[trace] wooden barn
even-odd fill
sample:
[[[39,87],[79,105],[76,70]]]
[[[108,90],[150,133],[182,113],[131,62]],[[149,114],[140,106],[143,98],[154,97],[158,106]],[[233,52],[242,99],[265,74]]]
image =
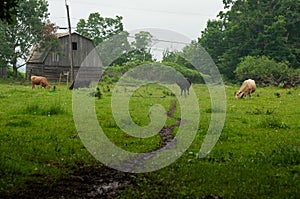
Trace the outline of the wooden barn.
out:
[[[8,76],[8,71],[7,67],[0,67],[0,78],[4,78]]]
[[[37,75],[46,77],[50,81],[58,81],[59,79],[62,81],[70,81],[71,71],[69,53],[70,46],[69,45],[69,33],[58,33],[57,36],[59,40],[59,47],[50,47],[43,49],[37,49],[37,46],[33,47],[26,61],[26,78],[29,79],[31,75]],[[88,75],[93,74],[96,76],[100,76],[99,71],[102,65],[99,53],[95,50],[95,46],[91,40],[87,38],[76,33],[72,33],[72,44],[73,62],[74,78],[75,78],[80,67],[86,66],[92,70],[96,71],[98,72],[89,72]]]

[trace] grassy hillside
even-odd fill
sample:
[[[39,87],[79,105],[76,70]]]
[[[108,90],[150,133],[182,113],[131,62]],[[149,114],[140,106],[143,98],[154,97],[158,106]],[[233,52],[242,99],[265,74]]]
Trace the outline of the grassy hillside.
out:
[[[157,171],[143,174],[132,174],[134,183],[117,196],[121,198],[206,198],[219,196],[226,198],[298,198],[300,193],[300,89],[294,89],[286,90],[274,87],[258,88],[251,100],[244,99],[238,100],[234,98],[234,92],[239,86],[226,86],[227,102],[226,120],[220,139],[209,155],[202,159],[198,159],[198,153],[207,131],[210,122],[211,110],[209,93],[205,85],[193,84],[199,103],[200,115],[199,128],[194,141],[187,151],[174,163],[167,167]],[[16,193],[21,189],[26,189],[27,182],[42,182],[46,184],[69,176],[76,170],[88,167],[97,167],[102,166],[87,150],[80,139],[74,124],[72,112],[72,93],[64,84],[55,90],[36,89],[32,90],[28,82],[19,83],[0,80],[0,87],[0,160],[0,193]],[[114,120],[111,109],[111,98],[113,86],[102,83],[99,87],[101,92],[101,99],[95,98],[95,109],[99,123],[110,140],[123,149],[134,152],[146,152],[154,150],[160,147],[162,140],[158,134],[146,139],[134,138],[121,131]],[[177,98],[180,90],[174,94],[163,86],[149,85],[141,88],[134,92],[130,100],[130,115],[137,125],[146,126],[149,122],[149,109],[154,104],[159,103],[168,111],[174,103],[178,103],[174,112],[174,117],[180,117],[180,109]],[[176,123],[176,119],[168,117],[165,126],[170,126]],[[176,127],[173,134],[177,132]]]

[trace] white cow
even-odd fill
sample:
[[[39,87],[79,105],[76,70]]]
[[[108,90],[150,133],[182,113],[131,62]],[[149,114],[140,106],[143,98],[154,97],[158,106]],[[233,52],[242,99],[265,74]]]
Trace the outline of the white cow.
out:
[[[239,98],[243,98],[244,95],[247,95],[249,100],[251,97],[251,93],[255,92],[256,88],[256,85],[254,80],[250,79],[246,80],[245,80],[242,85],[240,89],[236,93],[235,97],[238,99]]]

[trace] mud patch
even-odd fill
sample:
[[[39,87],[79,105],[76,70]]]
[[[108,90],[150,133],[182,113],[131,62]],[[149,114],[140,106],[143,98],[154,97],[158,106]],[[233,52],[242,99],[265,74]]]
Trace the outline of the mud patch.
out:
[[[20,198],[24,199],[41,198],[79,198],[83,199],[100,198],[114,198],[125,189],[131,186],[136,186],[136,175],[131,173],[122,172],[105,166],[98,166],[94,167],[86,167],[72,171],[65,177],[58,179],[53,179],[39,176],[36,181],[27,182],[26,186],[21,189],[11,192],[0,193],[0,198]],[[128,171],[134,170],[138,167],[142,167],[144,163],[143,158],[145,161],[156,154],[158,150],[170,147],[176,147],[176,140],[174,135],[172,134],[175,128],[179,126],[181,122],[181,118],[176,118],[172,115],[176,109],[176,102],[171,104],[166,116],[177,120],[176,124],[162,128],[159,133],[162,139],[160,147],[146,155],[138,154],[130,164],[127,162],[122,162],[122,167],[128,168]]]
[[[134,186],[134,181],[135,177],[133,174],[121,172],[104,166],[100,166],[98,167],[86,167],[75,171],[64,178],[53,180],[45,180],[34,182],[28,182],[25,188],[16,191],[12,193],[2,193],[1,196],[3,198],[20,198],[24,199],[41,198],[81,198],[85,199],[94,198],[113,198],[123,190],[130,186]]]

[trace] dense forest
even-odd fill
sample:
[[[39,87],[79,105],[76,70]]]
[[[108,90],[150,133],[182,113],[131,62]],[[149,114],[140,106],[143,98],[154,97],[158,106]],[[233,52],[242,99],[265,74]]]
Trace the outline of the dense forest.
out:
[[[300,1],[290,0],[223,0],[224,10],[219,12],[215,20],[209,20],[206,27],[197,40],[193,41],[180,52],[171,52],[166,49],[163,53],[162,62],[181,69],[185,75],[194,73],[190,71],[195,68],[183,57],[191,57],[190,53],[195,46],[201,45],[209,54],[219,69],[225,81],[235,83],[247,78],[253,78],[266,85],[299,84],[300,52]],[[45,45],[56,38],[52,37],[57,29],[48,19],[47,0],[11,0],[1,8],[2,12],[0,24],[0,40],[3,45],[0,48],[0,60],[1,66],[11,66],[16,77],[18,67],[17,62],[21,59],[26,59],[31,46],[38,42]],[[111,74],[122,71],[137,62],[156,62],[151,53],[152,35],[148,32],[140,32],[135,34],[132,42],[128,41],[129,34],[124,28],[122,21],[123,17],[118,15],[114,18],[104,17],[99,13],[90,13],[88,20],[80,19],[76,27],[76,32],[93,40],[100,50],[104,65],[109,65]],[[101,48],[109,48],[105,42],[114,47],[121,43],[124,48],[116,48],[109,50],[101,51]],[[121,56],[115,57],[121,52]],[[199,77],[193,76],[193,80]],[[123,65],[124,69],[120,70]]]

